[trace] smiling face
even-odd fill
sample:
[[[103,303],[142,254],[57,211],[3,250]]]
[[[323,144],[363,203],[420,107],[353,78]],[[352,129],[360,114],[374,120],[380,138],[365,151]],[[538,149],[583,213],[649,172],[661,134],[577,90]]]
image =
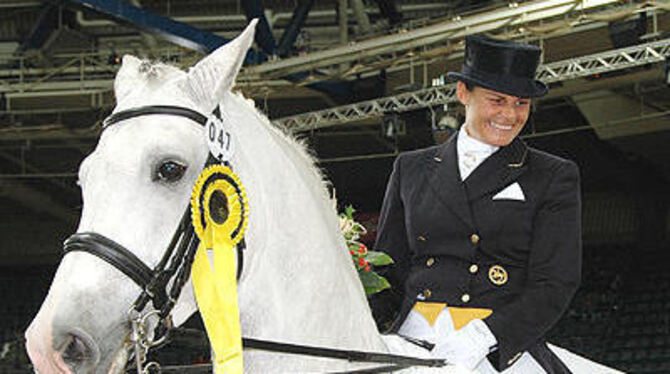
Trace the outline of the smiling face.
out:
[[[485,143],[496,146],[506,146],[517,136],[527,121],[530,112],[531,98],[521,98],[476,86],[469,91],[464,82],[460,81],[457,84],[457,96],[466,109],[466,117],[465,122],[468,135]]]

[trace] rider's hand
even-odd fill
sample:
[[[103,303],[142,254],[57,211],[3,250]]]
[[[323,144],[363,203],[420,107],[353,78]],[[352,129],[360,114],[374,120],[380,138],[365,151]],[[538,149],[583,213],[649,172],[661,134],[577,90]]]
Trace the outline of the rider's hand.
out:
[[[432,352],[433,357],[444,359],[447,363],[452,364],[460,365],[469,370],[474,370],[477,366],[492,350],[496,346],[497,340],[488,327],[481,319],[474,319],[465,326],[442,339],[438,341]]]

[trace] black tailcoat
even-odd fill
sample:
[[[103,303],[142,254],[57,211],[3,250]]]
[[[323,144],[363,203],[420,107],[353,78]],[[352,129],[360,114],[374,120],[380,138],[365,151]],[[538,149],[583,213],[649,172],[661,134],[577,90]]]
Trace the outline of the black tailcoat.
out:
[[[578,168],[574,163],[529,147],[519,138],[492,154],[462,182],[459,173],[455,135],[443,145],[401,154],[395,162],[382,206],[375,249],[389,254],[396,262],[384,273],[393,288],[371,302],[376,319],[381,322],[392,319],[391,331],[397,330],[417,299],[446,303],[451,306],[490,308],[494,313],[484,320],[498,341],[497,360],[492,364],[502,370],[511,365],[522,351],[528,351],[551,373],[563,370],[545,345],[543,337],[565,311],[580,282],[581,272],[581,206]],[[515,182],[521,187],[526,200],[494,200],[493,196]],[[503,266],[508,276],[506,284],[494,285],[489,276],[489,269],[495,265]]]

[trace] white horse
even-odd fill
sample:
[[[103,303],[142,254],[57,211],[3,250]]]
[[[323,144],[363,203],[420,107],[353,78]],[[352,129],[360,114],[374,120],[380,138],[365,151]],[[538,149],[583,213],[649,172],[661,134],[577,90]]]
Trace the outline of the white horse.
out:
[[[329,198],[321,175],[303,146],[274,127],[265,116],[256,110],[252,102],[230,91],[245,55],[252,42],[255,21],[239,37],[212,53],[186,72],[164,64],[151,64],[126,55],[114,85],[117,103],[114,113],[147,105],[169,105],[183,107],[205,114],[210,113],[219,105],[225,122],[237,146],[230,163],[246,187],[251,211],[247,234],[244,266],[238,285],[241,329],[244,336],[307,345],[377,352],[396,352],[429,357],[426,352],[396,337],[383,339],[376,329],[360,282],[338,227],[337,215]],[[158,263],[189,201],[191,188],[204,165],[209,152],[202,126],[180,116],[155,114],[126,119],[105,129],[95,150],[80,166],[79,176],[84,206],[78,232],[97,232],[134,251],[135,255],[151,268]],[[130,278],[113,266],[88,253],[70,252],[63,258],[43,305],[26,333],[28,354],[39,373],[122,373],[130,353],[127,347],[130,331],[128,311],[141,290]],[[245,371],[261,373],[288,372],[334,372],[379,366],[375,364],[355,364],[339,360],[249,350],[244,353]],[[182,324],[196,309],[192,286],[187,283],[173,311],[174,324]],[[452,373],[461,369],[442,367],[439,372]]]

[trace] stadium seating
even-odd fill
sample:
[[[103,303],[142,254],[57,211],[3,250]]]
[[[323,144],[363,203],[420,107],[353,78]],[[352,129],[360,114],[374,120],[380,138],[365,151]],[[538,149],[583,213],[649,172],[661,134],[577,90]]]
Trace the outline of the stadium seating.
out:
[[[568,310],[550,334],[550,340],[556,344],[584,355],[597,361],[629,373],[659,374],[670,372],[670,307],[668,287],[670,275],[665,268],[670,261],[670,253],[663,251],[647,251],[638,248],[614,246],[602,246],[590,248],[585,248],[582,285]]]

